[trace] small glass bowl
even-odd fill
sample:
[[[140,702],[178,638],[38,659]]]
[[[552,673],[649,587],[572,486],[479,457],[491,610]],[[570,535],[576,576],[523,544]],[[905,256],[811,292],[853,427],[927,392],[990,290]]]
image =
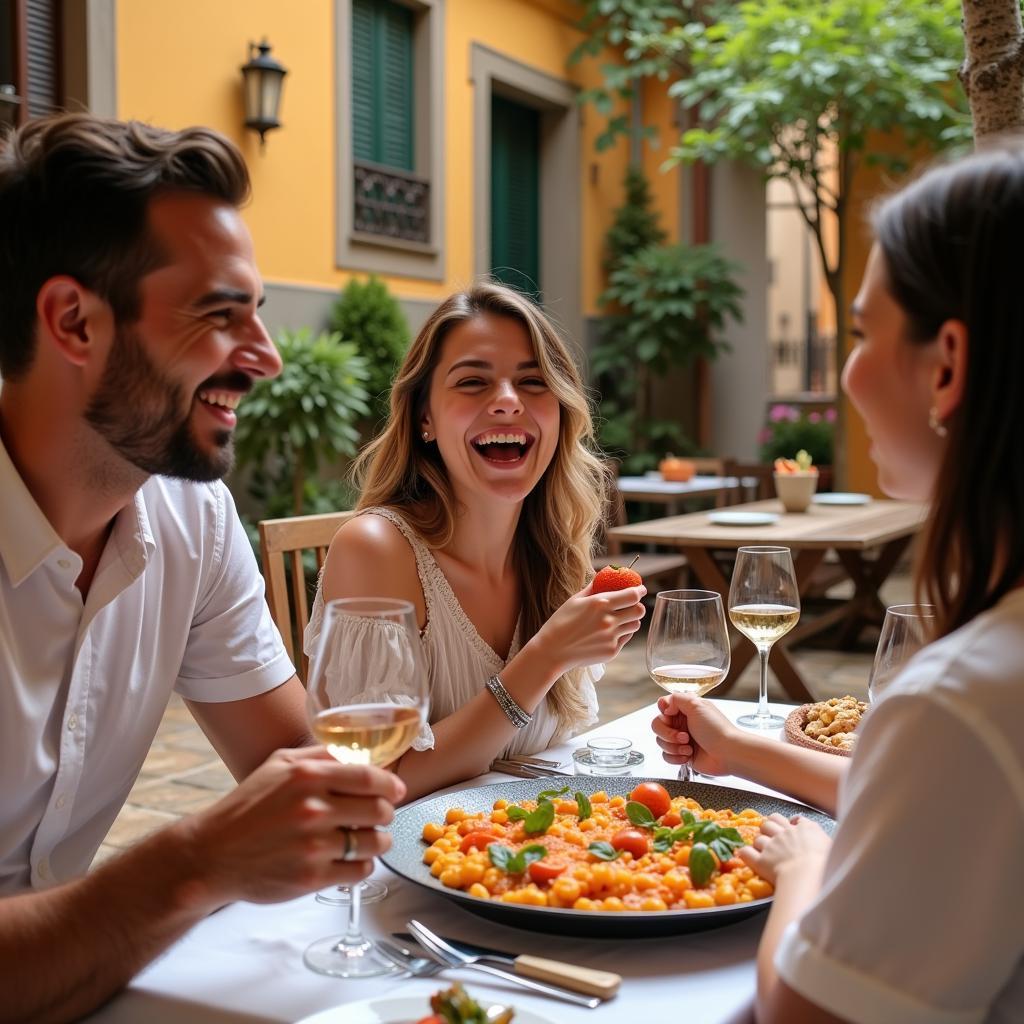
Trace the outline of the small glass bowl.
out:
[[[626,738],[602,736],[589,740],[586,748],[581,748],[573,752],[574,770],[576,774],[615,776],[630,774],[631,770],[644,761],[643,754],[632,750],[632,742]]]

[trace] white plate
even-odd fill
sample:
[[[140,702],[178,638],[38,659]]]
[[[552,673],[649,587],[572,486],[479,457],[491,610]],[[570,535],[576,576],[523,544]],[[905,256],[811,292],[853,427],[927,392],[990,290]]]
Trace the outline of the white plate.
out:
[[[815,504],[826,505],[865,505],[871,502],[871,496],[863,493],[843,492],[824,492],[819,494],[815,494],[811,501]]]
[[[412,1024],[430,1015],[429,996],[415,997],[383,997],[340,1005],[302,1019],[298,1024]],[[516,1008],[514,1018],[514,1024],[557,1024],[550,1018],[540,1016],[528,1010]],[[443,979],[439,979],[438,988],[447,987]],[[483,1005],[489,1000],[485,997]]]
[[[715,511],[708,514],[709,521],[717,525],[738,526],[747,526],[770,525],[776,523],[779,518],[778,514],[763,512],[721,511]]]

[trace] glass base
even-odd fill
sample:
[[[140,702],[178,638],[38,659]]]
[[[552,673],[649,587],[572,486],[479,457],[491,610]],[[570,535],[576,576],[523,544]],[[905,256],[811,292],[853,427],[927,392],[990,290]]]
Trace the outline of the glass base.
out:
[[[377,950],[373,943],[367,940],[353,944],[347,944],[344,936],[335,936],[319,940],[308,947],[303,956],[304,964],[313,971],[323,975],[342,978],[367,978],[400,973],[401,969]]]
[[[784,717],[769,713],[762,716],[755,713],[741,716],[737,720],[737,724],[745,728],[762,730],[773,729],[780,729],[784,727],[785,721]]]
[[[351,902],[351,886],[337,886],[318,891],[315,896],[317,902],[332,906],[349,906]],[[364,904],[380,902],[389,894],[385,883],[375,880],[359,882],[361,902]]]

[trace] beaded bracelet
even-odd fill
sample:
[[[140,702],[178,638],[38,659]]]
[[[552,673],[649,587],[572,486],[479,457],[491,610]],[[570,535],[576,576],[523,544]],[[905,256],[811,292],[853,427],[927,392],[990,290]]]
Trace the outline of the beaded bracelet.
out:
[[[500,708],[517,729],[521,729],[530,724],[534,716],[523,710],[509,693],[498,676],[494,675],[487,680],[486,686],[495,698]]]

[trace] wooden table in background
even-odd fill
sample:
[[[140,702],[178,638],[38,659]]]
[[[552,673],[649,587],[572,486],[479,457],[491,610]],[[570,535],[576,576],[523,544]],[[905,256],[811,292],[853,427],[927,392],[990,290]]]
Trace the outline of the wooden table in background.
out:
[[[692,498],[714,498],[718,505],[726,504],[729,497],[739,487],[739,481],[733,477],[697,475],[685,482],[662,480],[660,475],[656,477],[638,476],[620,476],[616,482],[623,501],[642,502],[665,505],[668,515],[678,515],[681,510],[681,503]]]
[[[807,596],[813,574],[831,549],[856,588],[852,599],[837,602],[820,615],[801,621],[795,629],[773,647],[770,663],[787,693],[796,700],[814,700],[788,653],[789,647],[840,622],[840,645],[854,643],[865,621],[880,623],[885,613],[878,591],[925,520],[927,507],[917,503],[877,500],[865,505],[837,506],[813,505],[804,513],[785,513],[778,499],[731,506],[729,511],[768,512],[780,515],[777,523],[761,526],[712,524],[706,511],[614,527],[608,533],[618,541],[666,546],[684,552],[702,587],[719,592],[727,605],[729,583],[711,552],[734,551],[742,546],[765,544],[791,548],[802,601]],[[753,643],[734,638],[732,667],[721,691],[727,690],[755,654]]]

